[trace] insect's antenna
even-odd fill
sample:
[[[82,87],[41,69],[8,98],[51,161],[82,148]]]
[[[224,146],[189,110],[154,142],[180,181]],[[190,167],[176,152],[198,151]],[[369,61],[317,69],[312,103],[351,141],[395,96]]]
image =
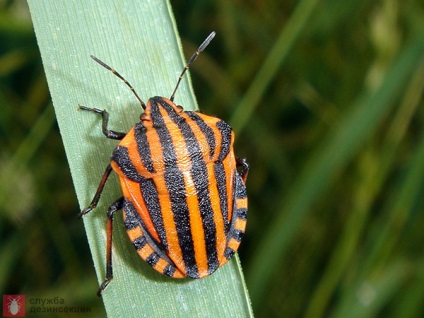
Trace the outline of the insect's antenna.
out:
[[[175,96],[175,94],[184,75],[190,66],[196,59],[201,52],[205,49],[214,37],[216,33],[213,31],[204,41],[199,47],[193,54],[187,62],[182,72],[179,77],[175,88],[170,98],[171,101],[173,101]]]
[[[119,78],[128,86],[139,101],[143,109],[146,109],[145,103],[143,101],[136,92],[132,85],[121,75],[115,70],[102,61],[96,57],[92,55],[89,56],[98,63],[105,68],[110,71]]]

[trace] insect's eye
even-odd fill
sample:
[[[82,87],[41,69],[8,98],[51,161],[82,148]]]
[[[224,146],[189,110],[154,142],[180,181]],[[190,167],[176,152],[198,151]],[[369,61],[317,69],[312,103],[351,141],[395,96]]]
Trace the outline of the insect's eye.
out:
[[[140,120],[143,121],[148,121],[149,119],[146,113],[142,113],[140,116]]]

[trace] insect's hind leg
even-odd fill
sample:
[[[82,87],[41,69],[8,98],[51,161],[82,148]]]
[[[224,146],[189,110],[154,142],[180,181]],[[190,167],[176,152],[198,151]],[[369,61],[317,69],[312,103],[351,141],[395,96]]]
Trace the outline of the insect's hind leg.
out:
[[[113,224],[113,218],[115,213],[123,208],[124,198],[125,197],[121,197],[113,203],[110,206],[107,212],[107,236],[106,259],[106,278],[101,285],[98,290],[97,294],[100,298],[103,291],[108,285],[113,278],[112,257],[112,246]]]
[[[246,183],[247,178],[249,170],[249,164],[248,164],[246,159],[244,158],[236,158],[236,165],[237,167],[241,167],[240,176],[241,176],[244,183]]]
[[[93,112],[102,116],[102,131],[105,136],[110,139],[120,140],[124,138],[126,134],[127,133],[112,131],[114,130],[109,130],[107,127],[109,119],[109,113],[105,110],[101,110],[96,108],[92,108],[81,105],[79,105],[79,109]]]

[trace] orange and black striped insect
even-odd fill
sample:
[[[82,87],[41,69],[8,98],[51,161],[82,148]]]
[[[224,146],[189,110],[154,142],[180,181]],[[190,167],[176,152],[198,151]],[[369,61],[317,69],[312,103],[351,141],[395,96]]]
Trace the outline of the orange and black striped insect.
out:
[[[234,133],[227,123],[215,117],[205,115],[196,111],[185,111],[173,102],[175,94],[183,76],[191,64],[216,35],[213,31],[200,46],[187,62],[169,99],[164,97],[153,97],[145,104],[128,81],[116,71],[94,56],[91,56],[94,60],[120,78],[132,91],[145,111],[140,116],[140,121],[133,126],[128,133],[117,132],[108,129],[108,111],[79,105],[80,109],[90,111],[102,116],[102,131],[107,138],[121,140],[114,151],[93,199],[88,207],[80,212],[80,217],[92,211],[97,205],[106,182],[112,170],[119,176],[123,196],[111,204],[107,212],[107,244],[106,279],[101,285],[98,292],[99,296],[113,278],[112,265],[112,226],[114,213],[122,209],[127,233],[141,258],[160,273],[175,278],[202,278],[211,274],[230,259],[237,250],[245,231],[247,211],[247,200],[245,184],[249,168],[245,159],[237,159],[233,152]]]

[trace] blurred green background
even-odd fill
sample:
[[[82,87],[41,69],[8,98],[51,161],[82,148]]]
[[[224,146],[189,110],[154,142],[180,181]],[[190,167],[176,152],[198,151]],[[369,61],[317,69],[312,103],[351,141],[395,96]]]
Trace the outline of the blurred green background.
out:
[[[259,317],[417,317],[424,315],[424,197],[424,114],[423,101],[424,79],[424,1],[309,0],[297,1],[171,1],[187,58],[211,30],[217,31],[217,38],[191,69],[192,80],[201,110],[229,121],[236,133],[236,153],[249,159],[251,169],[248,181],[249,215],[247,232],[239,252],[255,314]],[[0,0],[0,240],[0,294],[24,293],[38,298],[68,294],[66,301],[73,305],[90,306],[93,313],[104,314],[102,301],[95,296],[97,282],[82,223],[75,218],[79,210],[48,90],[26,2]]]

